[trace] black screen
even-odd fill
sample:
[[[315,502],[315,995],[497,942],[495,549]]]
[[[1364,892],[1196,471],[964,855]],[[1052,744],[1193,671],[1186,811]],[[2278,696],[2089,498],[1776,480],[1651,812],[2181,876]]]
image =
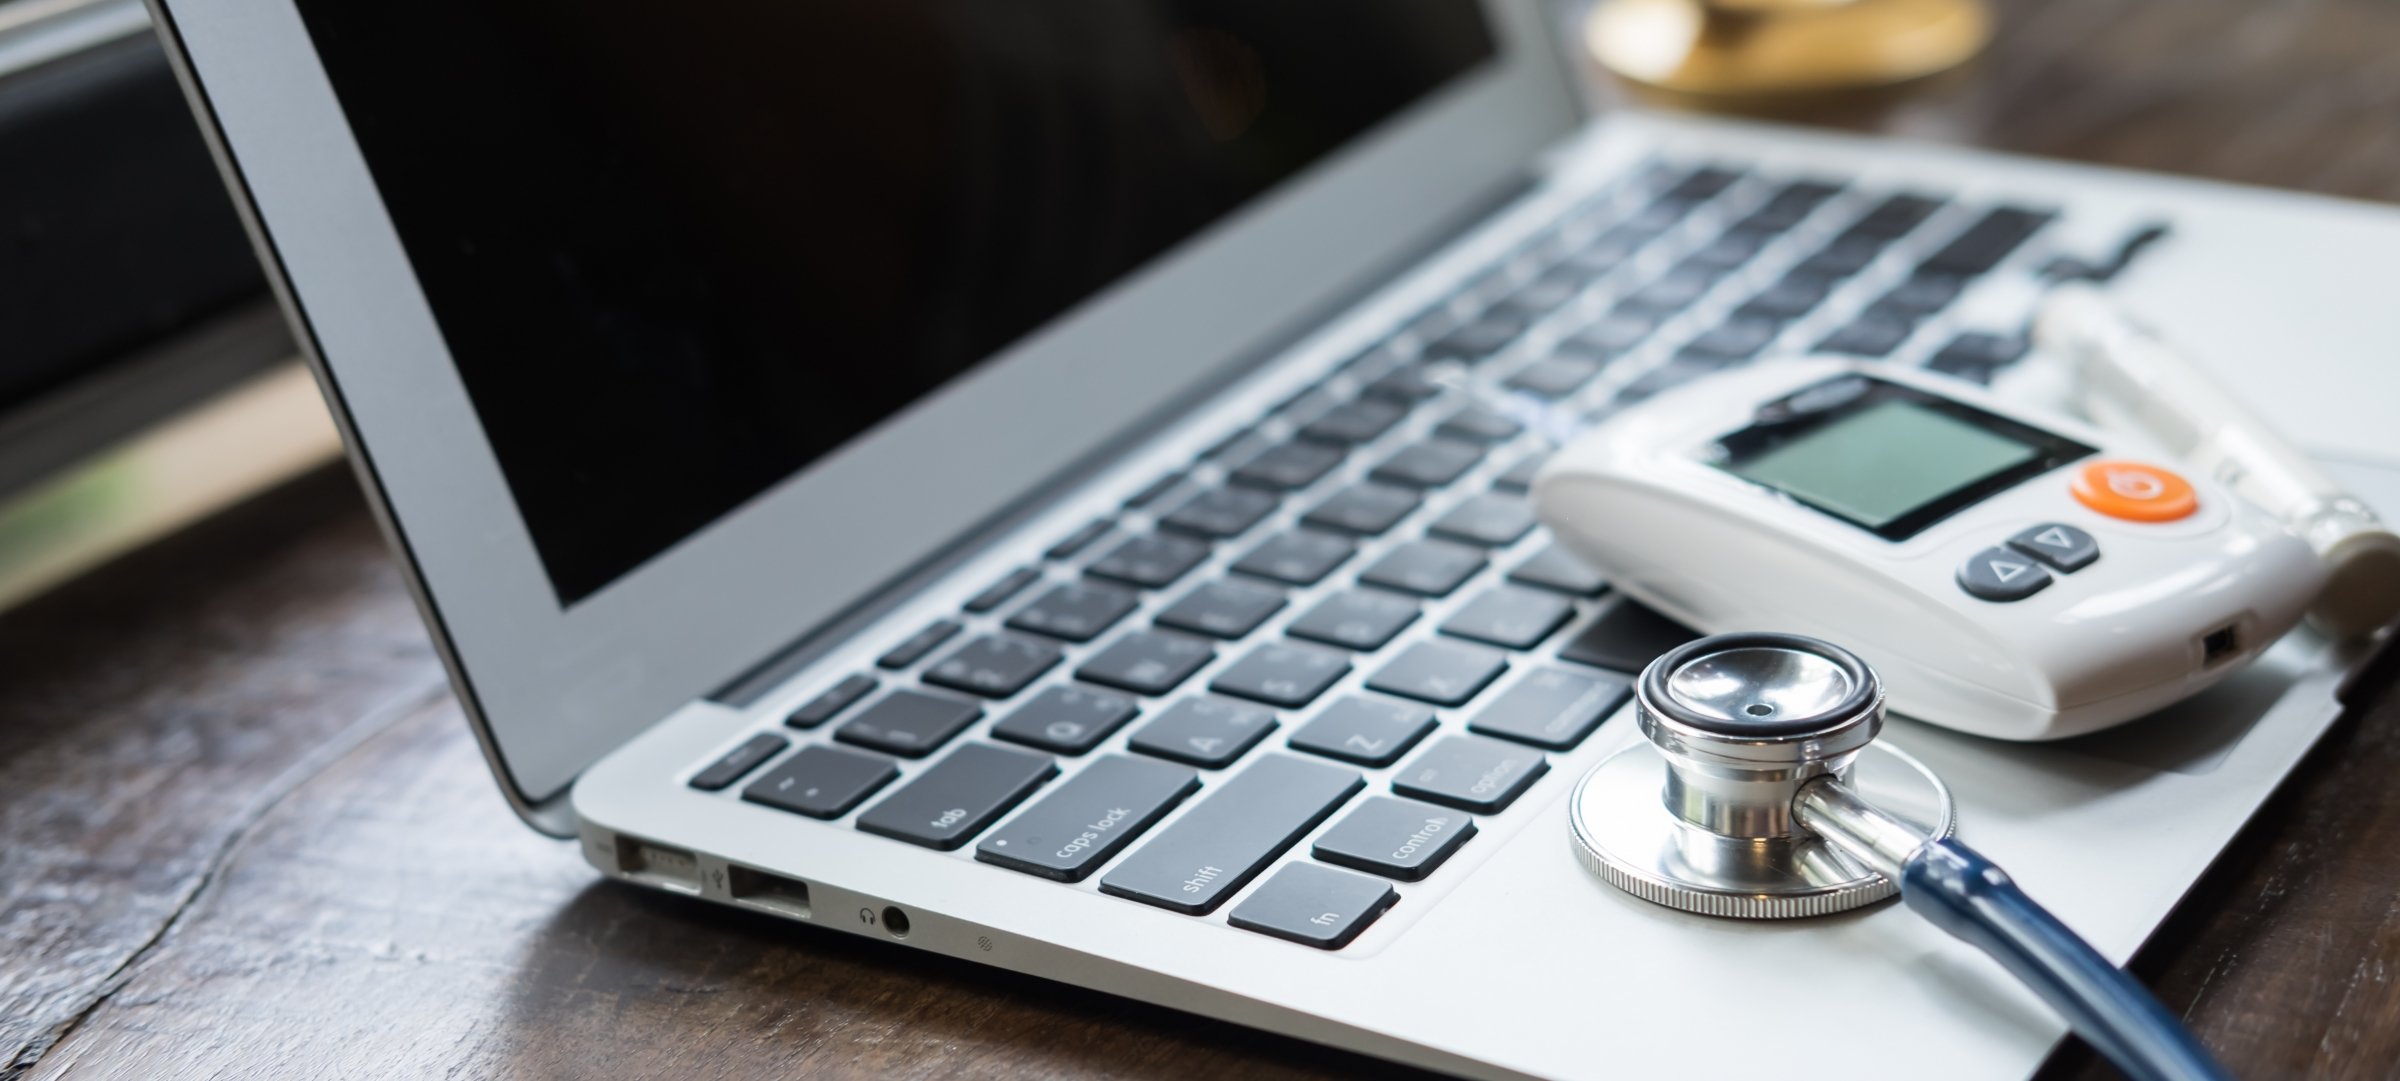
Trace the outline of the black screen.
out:
[[[1492,55],[1494,44],[1475,0],[795,0],[669,4],[592,0],[300,0],[303,16],[562,605],[577,601]]]

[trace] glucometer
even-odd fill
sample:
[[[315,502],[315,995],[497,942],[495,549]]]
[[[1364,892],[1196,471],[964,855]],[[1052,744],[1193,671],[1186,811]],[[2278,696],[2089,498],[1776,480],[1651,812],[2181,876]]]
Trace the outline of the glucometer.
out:
[[[1773,630],[1841,641],[1891,677],[1893,711],[1999,739],[2038,740],[2068,737],[2132,719],[2187,696],[2230,674],[2293,627],[2316,598],[2327,571],[2307,543],[2209,477],[2184,475],[2149,448],[2064,418],[2031,414],[1954,380],[1853,361],[1805,359],[1716,374],[1628,407],[1566,444],[1534,481],[1534,504],[1561,544],[1606,574],[1628,595],[1702,631]]]

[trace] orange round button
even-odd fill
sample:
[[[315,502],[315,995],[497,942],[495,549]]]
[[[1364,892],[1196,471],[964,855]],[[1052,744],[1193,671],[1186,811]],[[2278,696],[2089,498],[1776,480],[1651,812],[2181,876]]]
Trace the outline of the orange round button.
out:
[[[2139,522],[2168,522],[2186,517],[2197,511],[2198,501],[2192,485],[2178,474],[2155,466],[2129,461],[2101,461],[2084,466],[2071,481],[2070,490],[2079,502],[2104,515]]]

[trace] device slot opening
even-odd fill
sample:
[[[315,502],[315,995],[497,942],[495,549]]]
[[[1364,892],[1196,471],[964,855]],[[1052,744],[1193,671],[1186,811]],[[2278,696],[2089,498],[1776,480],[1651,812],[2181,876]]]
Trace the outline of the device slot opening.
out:
[[[2228,624],[2206,633],[2201,640],[2203,667],[2214,667],[2241,655],[2240,636],[2236,625]]]
[[[701,892],[698,860],[693,852],[631,836],[619,834],[616,840],[616,857],[620,872],[629,878],[676,891],[695,895]]]
[[[806,882],[731,863],[728,867],[727,887],[732,900],[747,906],[803,919],[811,918],[810,889]]]

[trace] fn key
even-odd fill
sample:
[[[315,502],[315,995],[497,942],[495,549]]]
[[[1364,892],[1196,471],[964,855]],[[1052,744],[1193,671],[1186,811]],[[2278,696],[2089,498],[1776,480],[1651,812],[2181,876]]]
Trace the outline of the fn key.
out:
[[[1398,893],[1384,881],[1308,863],[1287,864],[1230,913],[1231,925],[1331,951],[1347,945],[1382,913],[1399,899]]]

